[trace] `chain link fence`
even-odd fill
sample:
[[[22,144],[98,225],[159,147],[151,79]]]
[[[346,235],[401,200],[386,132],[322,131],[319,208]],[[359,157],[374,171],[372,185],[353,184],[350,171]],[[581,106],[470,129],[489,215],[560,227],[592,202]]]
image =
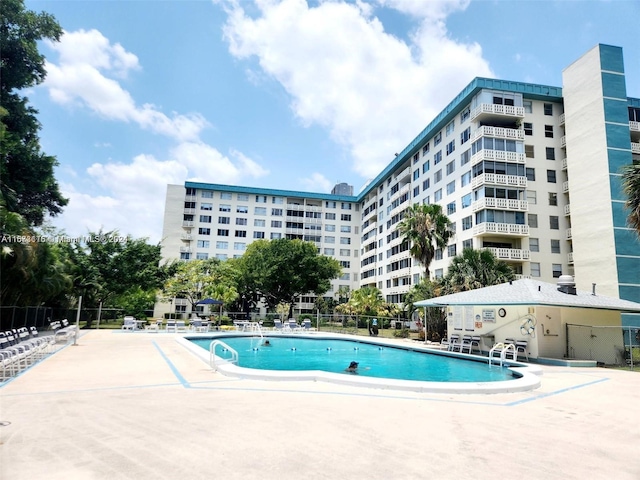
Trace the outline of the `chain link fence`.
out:
[[[14,306],[0,306],[0,331],[4,331],[12,329],[16,329],[24,326],[28,327],[35,326],[38,330],[43,331],[47,330],[51,321],[56,320],[68,319],[69,323],[75,323],[77,316],[77,309],[56,308],[43,306],[28,306],[24,307]],[[86,308],[82,307],[80,314],[80,321],[83,325],[96,326],[99,318],[101,325],[120,322],[125,313],[124,309],[118,308]]]
[[[640,327],[626,326],[595,326],[566,324],[567,354],[569,359],[588,360],[596,360],[600,366],[627,366],[633,369],[640,367]]]

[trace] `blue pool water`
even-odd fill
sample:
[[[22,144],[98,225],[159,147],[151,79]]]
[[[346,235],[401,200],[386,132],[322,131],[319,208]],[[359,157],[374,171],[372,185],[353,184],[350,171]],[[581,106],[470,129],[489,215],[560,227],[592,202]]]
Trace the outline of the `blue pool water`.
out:
[[[263,346],[260,337],[225,337],[220,339],[238,352],[239,357],[238,366],[257,369],[299,371],[316,370],[353,375],[344,371],[351,361],[359,362],[358,375],[365,376],[406,380],[449,382],[488,382],[510,380],[514,378],[509,370],[495,366],[489,367],[486,363],[467,360],[440,355],[341,339],[317,339],[275,336],[268,338],[272,346]],[[212,339],[198,339],[192,338],[191,341],[208,351]],[[222,358],[231,359],[231,354],[219,345],[216,349],[216,355]]]

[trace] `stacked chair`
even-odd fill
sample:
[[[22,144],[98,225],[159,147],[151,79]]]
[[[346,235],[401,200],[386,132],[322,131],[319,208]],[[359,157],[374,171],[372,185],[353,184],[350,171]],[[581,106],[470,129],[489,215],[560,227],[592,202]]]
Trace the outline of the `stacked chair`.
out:
[[[39,337],[36,327],[22,327],[18,329],[8,330],[4,332],[0,332],[0,354],[1,374],[0,381],[5,381],[17,375],[23,371],[44,358],[52,352],[55,341],[55,335]]]

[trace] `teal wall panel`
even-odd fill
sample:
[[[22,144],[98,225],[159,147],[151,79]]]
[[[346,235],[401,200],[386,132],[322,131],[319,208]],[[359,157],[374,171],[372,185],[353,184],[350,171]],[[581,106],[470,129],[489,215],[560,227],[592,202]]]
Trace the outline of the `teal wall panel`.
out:
[[[637,284],[640,288],[640,257],[616,257],[616,261],[618,270],[618,283]]]
[[[630,151],[625,151],[609,149],[608,152],[609,169],[609,173],[622,174],[622,168],[632,163],[632,155]]]
[[[628,115],[627,102],[625,101],[604,98],[604,105],[605,121],[626,124],[628,124],[629,119]]]
[[[624,66],[622,49],[621,47],[599,44],[601,69],[620,73],[624,73]]]
[[[621,176],[617,175],[609,175],[610,189],[611,199],[614,200],[626,201],[627,198],[623,191],[622,180]]]
[[[614,227],[624,228],[628,227],[627,222],[629,211],[622,202],[612,202],[612,206],[613,220]]]
[[[626,149],[630,150],[631,147],[630,142],[630,135],[629,133],[628,120],[626,125],[605,124],[607,142],[607,146],[613,148],[619,148]]]
[[[616,248],[616,255],[630,255],[637,256],[640,260],[640,238],[635,230],[628,228],[621,229],[617,227],[614,231],[614,236]],[[640,265],[638,265],[638,270],[636,273],[638,279],[638,283],[640,283]]]
[[[610,73],[602,72],[602,80],[603,96],[608,97],[620,99],[626,101],[626,90],[625,77],[622,75],[614,74]]]

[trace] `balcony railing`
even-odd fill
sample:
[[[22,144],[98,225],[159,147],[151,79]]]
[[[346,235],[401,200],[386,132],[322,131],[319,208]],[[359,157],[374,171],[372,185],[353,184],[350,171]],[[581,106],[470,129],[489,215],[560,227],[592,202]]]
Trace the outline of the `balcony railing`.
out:
[[[407,184],[403,186],[396,192],[389,197],[389,202],[391,202],[397,198],[410,191],[411,187],[411,183],[407,183]]]
[[[502,115],[512,117],[524,117],[525,114],[524,107],[518,107],[506,105],[493,104],[489,104],[483,103],[474,108],[471,112],[471,120],[474,120],[478,117],[482,115]]]
[[[506,210],[523,211],[528,211],[528,202],[523,200],[495,198],[484,198],[480,200],[472,203],[472,210],[475,212],[487,208],[494,208]]]
[[[184,247],[180,247],[180,252],[183,253],[191,253],[191,249],[190,247],[186,247],[182,246]]]
[[[473,178],[471,184],[473,189],[485,184],[508,185],[508,186],[525,187],[527,186],[527,178],[524,176],[509,175],[501,174],[485,173]]]
[[[526,250],[506,248],[502,248],[488,247],[487,250],[491,251],[498,259],[507,260],[530,260],[530,251]]]
[[[566,136],[562,136],[561,139],[561,147],[566,147]]]
[[[574,263],[573,256],[573,252],[572,252],[568,254],[568,262],[569,264],[573,264]]]
[[[396,175],[395,176],[396,179],[401,179],[406,177],[410,175],[411,173],[411,165],[400,172]]]
[[[185,234],[181,235],[181,240],[185,241],[189,241],[193,240],[193,236],[190,234]]]
[[[568,180],[564,182],[563,182],[562,186],[564,194],[565,192],[566,194],[569,190],[569,181]]]
[[[630,121],[629,124],[629,129],[634,132],[640,132],[640,122],[636,121]]]
[[[196,213],[196,209],[194,208],[184,208],[184,214],[194,214]]]
[[[572,238],[572,235],[571,228],[568,228],[566,231],[566,239],[568,240]]]
[[[565,121],[565,113],[564,113],[560,115],[559,120],[560,125],[564,125]]]
[[[482,136],[488,136],[502,138],[524,140],[524,131],[519,129],[514,129],[510,128],[487,126],[482,126],[475,131],[472,140],[473,142]]]
[[[185,195],[185,201],[189,202],[193,202],[196,201],[196,195]]]
[[[568,204],[564,206],[564,215],[566,216],[570,215],[570,204]]]
[[[502,151],[496,150],[482,149],[471,156],[471,162],[472,166],[483,160],[494,160],[503,161],[511,163],[526,164],[526,158],[524,153]]]
[[[525,236],[529,236],[529,227],[528,225],[501,223],[486,222],[478,224],[474,227],[473,233],[474,235],[495,234],[500,235]]]
[[[631,149],[632,153],[639,154],[640,154],[640,143],[635,142],[631,142]]]
[[[567,159],[566,157],[562,159],[562,170],[566,170],[567,168]]]
[[[182,223],[182,227],[185,228],[192,228],[194,225],[194,221],[183,221]]]

